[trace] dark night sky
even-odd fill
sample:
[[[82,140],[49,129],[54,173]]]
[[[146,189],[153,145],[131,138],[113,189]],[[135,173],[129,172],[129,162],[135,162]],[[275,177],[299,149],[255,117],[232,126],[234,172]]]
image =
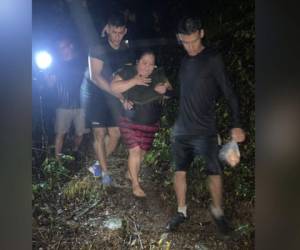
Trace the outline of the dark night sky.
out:
[[[185,14],[199,15],[203,17],[222,11],[224,7],[224,1],[218,0],[213,1],[189,0],[117,0],[86,0],[90,14],[97,31],[100,31],[105,21],[109,14],[118,9],[122,10],[129,9],[131,13],[134,13],[136,17],[136,22],[131,24],[130,38],[148,38],[160,36],[164,36],[170,37],[174,35],[173,31],[176,26],[178,19]],[[74,29],[72,20],[69,16],[67,7],[64,0],[33,0],[33,36],[43,37],[51,33],[64,32],[69,29]],[[154,30],[155,22],[153,16],[154,11],[158,17],[159,22],[157,26],[158,30]],[[226,1],[228,5],[230,1]]]
[[[210,27],[216,27],[216,25],[221,14],[223,18],[240,20],[243,17],[238,8],[240,2],[237,0],[228,0],[226,1],[218,0],[132,0],[86,0],[92,23],[96,30],[97,37],[100,33],[109,15],[114,11],[119,10],[123,11],[127,9],[130,13],[135,15],[135,21],[128,22],[128,33],[126,39],[132,41],[141,39],[145,39],[149,40],[159,38],[166,38],[176,41],[175,32],[178,20],[185,15],[196,15],[202,17],[204,25],[210,21]],[[33,37],[32,35],[33,50],[40,49],[40,47],[51,47],[59,34],[71,33],[78,37],[77,41],[82,44],[87,44],[84,40],[86,36],[80,34],[79,30],[70,14],[69,7],[65,0],[33,0],[32,4],[33,28]],[[226,11],[227,15],[223,15]],[[89,46],[83,45],[85,48]]]

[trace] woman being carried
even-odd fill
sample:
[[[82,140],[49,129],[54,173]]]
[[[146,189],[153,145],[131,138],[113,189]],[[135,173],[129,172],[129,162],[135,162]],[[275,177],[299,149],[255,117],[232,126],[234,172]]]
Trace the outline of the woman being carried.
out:
[[[125,110],[119,124],[122,138],[129,150],[128,167],[128,176],[132,183],[133,194],[138,197],[145,197],[146,195],[140,185],[138,175],[139,175],[140,167],[146,151],[150,150],[153,142],[155,133],[159,130],[159,124],[162,108],[162,100],[172,92],[172,88],[168,80],[161,69],[156,68],[155,63],[155,54],[151,51],[144,51],[138,59],[136,65],[125,66],[115,74],[115,76],[111,86],[112,91],[116,93],[122,93],[126,101]]]

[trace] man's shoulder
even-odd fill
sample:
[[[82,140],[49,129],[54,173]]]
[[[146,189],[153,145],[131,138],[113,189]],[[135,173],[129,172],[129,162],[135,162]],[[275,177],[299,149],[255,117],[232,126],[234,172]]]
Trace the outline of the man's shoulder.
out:
[[[109,49],[109,47],[108,43],[106,39],[101,39],[97,45],[92,46],[89,50],[89,57],[93,57],[98,58],[100,59],[106,55]]]
[[[120,48],[127,49],[129,49],[130,48],[129,43],[129,41],[127,40],[122,40],[120,44]]]
[[[109,43],[107,37],[101,37],[98,41],[98,43],[94,46],[99,47],[99,46],[102,47],[108,47],[109,45]]]
[[[206,46],[204,51],[208,54],[214,56],[212,55],[216,55],[220,53],[219,48],[218,48],[214,46]]]
[[[108,38],[101,38],[99,42],[95,47],[96,49],[101,50],[107,51],[112,50],[114,49],[110,46],[110,45],[107,39]],[[122,40],[120,44],[119,50],[120,49],[126,49],[124,50],[129,49],[129,44],[127,40]]]
[[[213,59],[217,59],[221,58],[221,53],[219,49],[215,47],[209,47],[205,48],[205,52],[204,50],[206,57],[207,55],[207,58],[211,59],[215,60]]]
[[[204,56],[207,57],[215,57],[220,55],[220,52],[218,48],[210,46],[208,46],[204,48],[201,53],[197,55],[202,57]],[[182,58],[181,60],[184,61],[188,60],[189,58],[190,60],[190,56],[187,54],[185,54]]]

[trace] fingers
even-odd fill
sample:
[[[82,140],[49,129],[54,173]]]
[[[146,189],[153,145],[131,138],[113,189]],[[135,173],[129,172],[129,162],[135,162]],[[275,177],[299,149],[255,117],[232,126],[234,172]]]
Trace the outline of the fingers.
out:
[[[127,103],[129,109],[132,109],[134,104],[134,103],[128,100]]]
[[[140,85],[149,86],[148,83],[151,83],[151,78],[148,78],[138,75],[136,76],[135,77],[135,83],[136,85]]]
[[[151,79],[149,78],[145,78],[143,77],[139,79],[139,81],[138,85],[142,85],[149,86],[148,82],[149,83],[151,83]]]
[[[125,100],[122,102],[124,109],[129,110],[133,108],[133,102],[132,102],[128,100]]]
[[[237,137],[238,142],[243,142],[245,139],[245,134],[246,133],[242,132],[238,134]]]
[[[145,83],[138,83],[137,85],[147,86],[148,88],[149,84]]]
[[[151,82],[151,78],[146,77],[142,76],[138,76],[138,79],[143,82],[146,83],[150,83]]]
[[[239,128],[234,128],[233,130],[232,128],[231,135],[232,139],[237,142],[243,142],[245,139],[245,134],[243,130]]]

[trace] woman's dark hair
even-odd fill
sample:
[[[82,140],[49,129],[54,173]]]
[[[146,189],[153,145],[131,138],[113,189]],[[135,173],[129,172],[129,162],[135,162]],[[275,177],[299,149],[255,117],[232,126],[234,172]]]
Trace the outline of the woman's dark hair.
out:
[[[139,60],[145,55],[149,54],[154,56],[154,58],[156,57],[154,51],[153,51],[150,49],[144,49],[146,50],[137,51],[136,55],[136,59],[137,61]]]
[[[180,21],[177,28],[177,33],[180,34],[189,35],[197,31],[200,31],[203,27],[201,19],[198,17],[185,17],[180,20]]]

